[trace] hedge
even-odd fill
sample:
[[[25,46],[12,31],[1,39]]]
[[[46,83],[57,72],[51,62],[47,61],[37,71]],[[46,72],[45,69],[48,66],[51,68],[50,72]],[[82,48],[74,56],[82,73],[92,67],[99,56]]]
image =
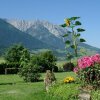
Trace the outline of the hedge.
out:
[[[19,65],[21,64],[17,63],[1,63],[0,66],[0,74],[5,74],[5,68],[16,68],[12,70],[12,69],[7,71],[7,74],[16,74],[18,71]]]

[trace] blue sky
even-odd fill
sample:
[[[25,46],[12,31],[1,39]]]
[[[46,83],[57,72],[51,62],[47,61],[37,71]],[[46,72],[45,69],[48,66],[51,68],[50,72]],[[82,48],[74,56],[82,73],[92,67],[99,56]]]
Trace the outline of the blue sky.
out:
[[[46,20],[54,24],[59,24],[57,25],[64,23],[64,18],[75,16],[79,16],[81,17],[80,21],[83,23],[82,28],[85,28],[86,30],[83,34],[82,32],[82,37],[84,37],[85,38],[87,42],[86,43],[96,47],[100,48],[100,14],[100,0],[0,0],[0,16],[1,18],[18,19],[23,19],[30,20],[35,19]]]

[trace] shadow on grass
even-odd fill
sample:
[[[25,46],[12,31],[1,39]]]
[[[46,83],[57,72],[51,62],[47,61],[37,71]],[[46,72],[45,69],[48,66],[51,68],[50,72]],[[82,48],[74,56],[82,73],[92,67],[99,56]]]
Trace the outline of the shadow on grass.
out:
[[[0,85],[12,85],[17,83],[0,83]]]
[[[5,83],[0,83],[0,85],[12,85],[20,83],[29,83],[24,81],[23,82],[21,81],[17,82],[13,82]],[[41,79],[35,82],[30,82],[30,83],[43,82],[45,80]]]
[[[36,82],[43,82],[45,80],[41,79]]]

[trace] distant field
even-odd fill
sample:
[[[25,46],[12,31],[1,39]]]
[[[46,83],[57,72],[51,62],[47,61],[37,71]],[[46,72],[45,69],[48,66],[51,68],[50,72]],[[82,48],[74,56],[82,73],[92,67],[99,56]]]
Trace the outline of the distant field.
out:
[[[62,67],[63,65],[64,64],[68,61],[57,61],[57,63],[56,63],[58,67]]]
[[[3,57],[0,57],[0,63],[6,62],[5,61]]]

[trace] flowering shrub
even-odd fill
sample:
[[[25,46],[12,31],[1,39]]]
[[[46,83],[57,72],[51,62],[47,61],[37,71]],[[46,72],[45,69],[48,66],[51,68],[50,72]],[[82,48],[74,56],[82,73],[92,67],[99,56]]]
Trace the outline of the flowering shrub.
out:
[[[79,59],[78,60],[77,67],[74,68],[74,72],[76,72],[79,76],[80,79],[85,83],[91,84],[92,85],[96,85],[94,86],[99,87],[100,85],[100,54],[95,54],[97,55],[90,56],[86,56]]]
[[[74,82],[74,78],[70,76],[71,77],[67,77],[64,79],[64,83],[69,83]]]

